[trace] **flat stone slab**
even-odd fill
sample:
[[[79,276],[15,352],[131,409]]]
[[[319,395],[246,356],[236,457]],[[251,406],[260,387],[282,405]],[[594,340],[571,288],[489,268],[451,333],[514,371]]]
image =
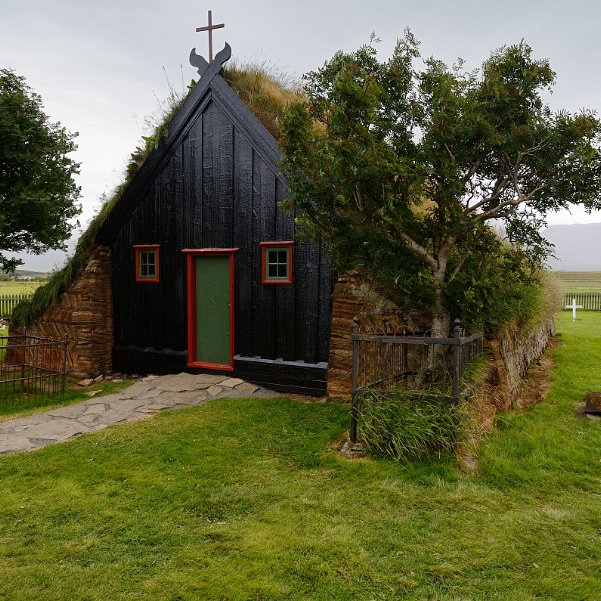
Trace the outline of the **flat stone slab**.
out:
[[[87,426],[90,430],[94,428],[94,426],[98,423],[99,419],[99,414],[93,413],[89,413],[91,414],[86,414],[79,418],[78,421],[83,424]]]
[[[182,373],[177,375],[170,375],[153,382],[154,386],[162,391],[177,392],[187,392],[207,388],[222,381],[227,378],[223,376],[204,374],[195,375],[186,373]]]
[[[0,436],[0,454],[11,453],[28,450],[35,448],[35,444],[26,437],[16,435],[9,437]]]
[[[76,418],[82,415],[86,412],[87,408],[87,402],[82,403],[78,403],[76,404],[58,408],[48,411],[47,414],[52,417],[65,418]]]
[[[35,426],[21,432],[21,434],[30,437],[54,440],[63,440],[82,433],[89,431],[89,428],[77,420],[65,418],[59,418],[53,417],[46,422]]]
[[[133,398],[137,396],[146,394],[149,391],[154,388],[157,381],[156,380],[147,382],[139,381],[135,383],[131,386],[126,389],[122,390],[117,396],[124,398]]]
[[[241,379],[237,378],[228,378],[220,382],[220,386],[228,388],[233,388],[245,382]]]
[[[150,390],[149,390],[143,394],[139,395],[139,397],[145,399],[143,400],[152,399],[158,397],[159,395],[163,393],[163,391],[159,389],[155,388]]]
[[[110,401],[106,404],[112,409],[122,412],[126,412],[134,410],[142,405],[147,404],[148,400],[141,398],[135,398],[131,399],[119,399]]]
[[[172,408],[173,405],[162,403],[155,403],[144,405],[135,410],[139,413],[148,414],[155,413],[164,409]]]
[[[203,403],[207,398],[207,393],[203,390],[200,391],[180,392],[175,393],[173,392],[165,392],[156,400],[160,403],[164,404],[169,407],[175,407],[179,405],[191,405]]]
[[[222,397],[239,397],[243,396],[272,397],[278,394],[242,380],[222,375],[181,373],[177,375],[149,376],[119,392],[28,416],[0,422],[0,455],[31,450],[104,428],[111,425],[139,419],[162,410],[200,405],[210,399]]]
[[[236,391],[237,391],[243,394],[250,395],[251,395],[258,391],[260,388],[259,386],[246,382],[244,382],[236,386]]]
[[[134,411],[125,412],[110,410],[104,413],[96,415],[93,421],[94,427],[99,426],[108,426],[137,418],[140,415]]]
[[[84,417],[89,415],[92,414],[97,414],[102,413],[107,410],[107,405],[103,403],[97,403],[90,406],[88,406],[84,414]]]
[[[4,434],[10,432],[17,431],[20,429],[24,429],[36,424],[45,422],[48,418],[45,413],[41,413],[26,417],[16,418],[0,423],[0,437]]]

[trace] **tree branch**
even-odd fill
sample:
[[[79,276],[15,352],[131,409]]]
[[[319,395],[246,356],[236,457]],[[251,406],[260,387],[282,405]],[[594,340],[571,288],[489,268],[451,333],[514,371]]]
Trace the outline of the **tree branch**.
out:
[[[468,257],[468,253],[464,252],[460,257],[457,264],[453,270],[448,280],[448,283],[452,282],[458,274],[463,266]]]
[[[471,167],[461,179],[461,184],[465,185],[477,171],[481,163],[482,158],[478,157]]]
[[[481,200],[471,207],[469,207],[464,210],[464,214],[467,215],[473,212],[486,204],[494,201],[499,199],[504,190],[506,189],[509,178],[506,174],[496,180],[495,186],[491,195]]]
[[[355,200],[355,203],[360,212],[363,213],[365,209],[365,205],[361,191],[358,184],[357,185],[356,183],[355,188],[353,195]]]
[[[530,200],[531,200],[534,195],[548,187],[545,183],[535,187],[532,191],[527,194],[518,193],[518,196],[510,200],[500,203],[492,209],[483,212],[477,215],[473,218],[474,222],[480,221],[484,221],[488,219],[499,217],[505,217],[511,213],[513,208]],[[508,211],[504,211],[504,209],[508,209]]]
[[[431,254],[422,246],[416,242],[408,235],[402,231],[398,231],[398,235],[400,239],[406,248],[417,256],[425,260],[432,268],[434,271],[437,267],[437,262]]]
[[[454,165],[455,163],[456,165],[456,161],[455,157],[446,143],[445,141],[444,146],[451,159]]]

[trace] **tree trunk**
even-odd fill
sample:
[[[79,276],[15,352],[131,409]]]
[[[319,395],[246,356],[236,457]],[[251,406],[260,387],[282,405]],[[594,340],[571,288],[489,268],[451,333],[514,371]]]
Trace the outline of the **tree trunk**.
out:
[[[445,307],[444,300],[444,284],[446,273],[446,259],[443,264],[433,275],[434,283],[435,303],[433,308],[432,331],[432,336],[437,337],[449,337],[451,321],[451,315]]]
[[[446,237],[442,244],[436,243],[434,252],[431,256],[423,249],[423,253],[415,253],[421,256],[425,256],[428,264],[432,270],[433,284],[435,298],[431,328],[431,338],[446,338],[450,337],[451,316],[445,306],[445,289],[448,260],[457,236],[453,234]],[[436,380],[448,369],[446,359],[448,349],[447,345],[428,345],[428,352],[424,362],[419,369],[415,379],[415,383],[417,388]]]
[[[431,331],[431,337],[436,338],[446,338],[450,336],[451,316],[444,304],[444,281],[446,269],[444,267],[434,274],[434,283],[435,301],[432,320]],[[440,373],[445,372],[447,367],[446,362],[448,349],[446,345],[430,345],[426,363],[424,367],[424,373],[419,376],[420,382],[434,381],[438,379]],[[446,268],[446,261],[444,265]]]
[[[448,338],[451,327],[451,316],[449,312],[444,309],[439,312],[436,307],[434,314],[432,318],[432,336],[436,338],[442,337],[443,338]]]

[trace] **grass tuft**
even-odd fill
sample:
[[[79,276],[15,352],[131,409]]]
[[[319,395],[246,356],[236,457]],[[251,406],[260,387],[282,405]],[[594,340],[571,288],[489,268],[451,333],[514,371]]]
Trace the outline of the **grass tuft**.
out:
[[[375,456],[390,457],[401,463],[426,459],[430,457],[453,452],[461,423],[460,405],[433,395],[397,390],[384,393],[368,390],[359,395],[359,437]]]
[[[298,86],[275,68],[266,63],[252,63],[241,65],[231,62],[224,67],[222,74],[223,78],[242,100],[276,140],[280,139],[279,119],[285,107],[291,102],[295,102],[302,98],[302,94]]]

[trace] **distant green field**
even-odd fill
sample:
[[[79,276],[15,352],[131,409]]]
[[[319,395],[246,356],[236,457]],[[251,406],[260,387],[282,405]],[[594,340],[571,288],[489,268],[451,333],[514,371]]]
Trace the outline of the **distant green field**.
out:
[[[34,281],[18,281],[12,282],[4,281],[0,281],[0,296],[16,294],[31,294],[44,282]]]
[[[553,272],[553,275],[557,280],[562,291],[567,292],[586,292],[601,291],[601,272],[597,271],[593,272]]]

